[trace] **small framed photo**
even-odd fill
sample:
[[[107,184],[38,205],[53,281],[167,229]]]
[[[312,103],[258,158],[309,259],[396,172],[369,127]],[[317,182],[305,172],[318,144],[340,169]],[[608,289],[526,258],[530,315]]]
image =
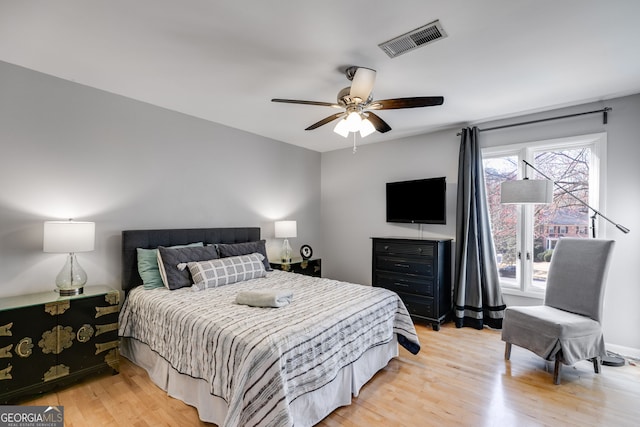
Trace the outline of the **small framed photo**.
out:
[[[306,245],[302,245],[300,249],[300,254],[302,258],[306,260],[307,259],[311,258],[313,254],[313,252],[312,248],[308,245],[304,244]]]

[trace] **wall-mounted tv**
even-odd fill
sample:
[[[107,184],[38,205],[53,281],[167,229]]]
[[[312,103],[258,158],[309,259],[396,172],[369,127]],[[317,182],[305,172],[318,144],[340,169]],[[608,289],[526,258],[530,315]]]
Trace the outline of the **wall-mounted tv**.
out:
[[[446,177],[433,178],[386,183],[386,222],[403,223],[436,224],[446,224]]]

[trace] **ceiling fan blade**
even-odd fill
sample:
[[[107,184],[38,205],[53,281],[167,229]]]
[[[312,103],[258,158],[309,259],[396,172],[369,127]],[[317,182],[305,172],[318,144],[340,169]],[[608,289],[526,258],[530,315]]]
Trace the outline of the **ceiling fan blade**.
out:
[[[376,71],[368,68],[358,67],[353,77],[351,86],[350,93],[351,98],[360,98],[364,103],[368,98],[373,88],[374,83],[376,75]]]
[[[391,127],[382,119],[378,116],[372,112],[368,111],[370,112],[367,112],[367,117],[368,119],[373,125],[378,132],[383,133],[387,132],[391,130]]]
[[[276,99],[278,98],[270,100],[273,102],[285,103],[300,104],[308,105],[325,106],[337,108],[342,108],[340,105],[333,103],[314,101],[297,100],[287,99]]]
[[[399,98],[373,101],[372,105],[366,108],[369,108],[378,110],[389,109],[394,109],[415,108],[420,107],[435,106],[443,104],[444,98],[440,96],[433,96],[431,97],[417,97]]]
[[[319,127],[339,118],[343,116],[344,114],[342,111],[341,113],[337,113],[333,115],[327,117],[318,122],[315,123],[305,129],[306,130],[313,130]]]

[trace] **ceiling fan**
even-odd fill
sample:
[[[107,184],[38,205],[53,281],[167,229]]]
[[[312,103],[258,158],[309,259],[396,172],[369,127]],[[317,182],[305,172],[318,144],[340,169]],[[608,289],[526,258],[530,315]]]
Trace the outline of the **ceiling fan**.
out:
[[[346,78],[352,82],[350,87],[343,88],[337,95],[337,103],[273,98],[272,102],[288,103],[308,105],[326,106],[345,110],[327,117],[309,126],[304,130],[312,130],[338,119],[341,119],[333,130],[346,138],[350,132],[358,132],[364,137],[376,131],[383,133],[390,131],[391,127],[387,123],[371,110],[380,110],[414,108],[440,105],[444,103],[444,98],[440,96],[397,98],[382,100],[373,100],[372,91],[376,75],[376,70],[363,67],[351,66],[345,70]]]

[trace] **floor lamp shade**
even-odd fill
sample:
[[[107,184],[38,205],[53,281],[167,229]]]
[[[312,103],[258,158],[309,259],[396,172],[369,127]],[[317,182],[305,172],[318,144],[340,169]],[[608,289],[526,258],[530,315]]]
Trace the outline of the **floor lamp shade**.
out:
[[[87,280],[86,272],[82,268],[76,259],[75,252],[86,252],[94,250],[95,238],[95,223],[91,222],[63,221],[48,221],[44,223],[43,247],[43,251],[49,253],[68,253],[67,261],[62,269],[56,278],[56,285],[61,296],[65,296],[81,294],[83,291],[83,287]]]
[[[539,180],[526,179],[522,180],[513,180],[501,182],[501,203],[506,204],[548,204],[552,202],[553,198],[553,181],[549,180]]]

